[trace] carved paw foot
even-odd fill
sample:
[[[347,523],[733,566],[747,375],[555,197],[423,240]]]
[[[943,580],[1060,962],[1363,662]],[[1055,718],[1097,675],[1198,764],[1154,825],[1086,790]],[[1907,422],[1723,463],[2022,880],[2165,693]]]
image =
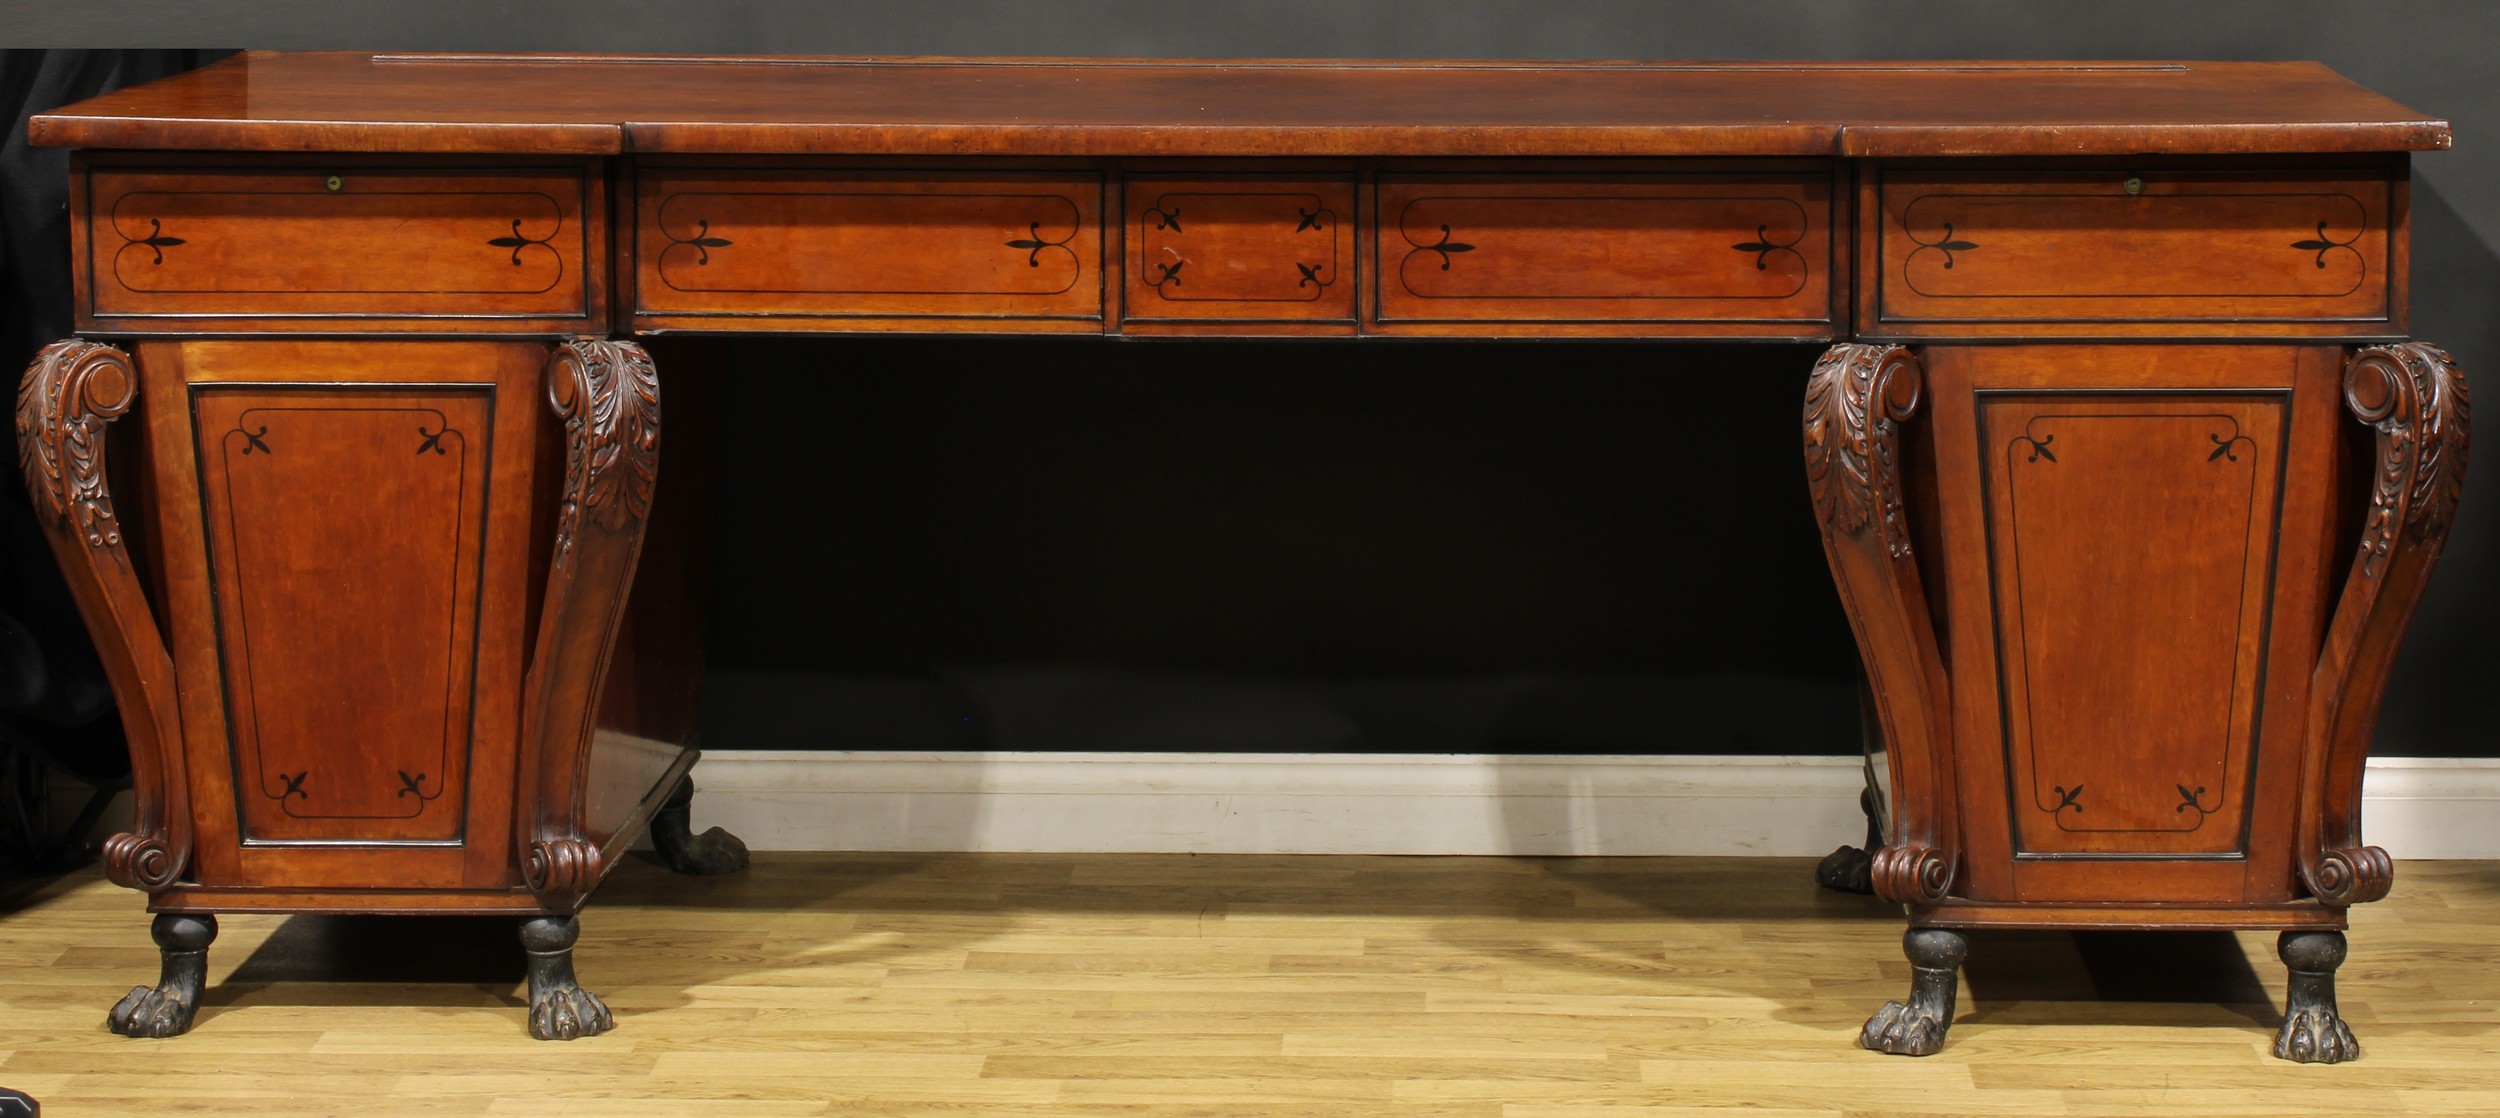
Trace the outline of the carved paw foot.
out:
[[[163,990],[155,987],[137,986],[113,1008],[108,1017],[108,1025],[112,1032],[124,1036],[142,1038],[168,1038],[181,1035],[190,1029],[195,1015],[194,992]]]
[[[661,862],[674,872],[691,875],[719,875],[741,871],[749,866],[749,854],[744,841],[717,825],[700,835],[691,834],[690,805],[694,789],[690,779],[682,779],[653,820],[650,834]]]
[[[2338,1063],[2356,1059],[2361,1055],[2360,1046],[2349,1029],[2333,1010],[2312,1007],[2297,1010],[2287,1015],[2276,1040],[2274,1051],[2277,1058],[2304,1063]]]
[[[1932,1008],[1898,1002],[1887,1002],[1863,1027],[1859,1040],[1862,1047],[1887,1054],[1914,1056],[1932,1055],[1942,1049],[1951,1021]]]
[[[1816,884],[1826,889],[1859,894],[1873,894],[1871,873],[1872,857],[1868,850],[1857,847],[1842,846],[1820,861],[1815,871]]]
[[[530,1036],[540,1040],[569,1040],[601,1034],[613,1028],[613,1016],[603,1001],[594,994],[577,986],[531,991]]]

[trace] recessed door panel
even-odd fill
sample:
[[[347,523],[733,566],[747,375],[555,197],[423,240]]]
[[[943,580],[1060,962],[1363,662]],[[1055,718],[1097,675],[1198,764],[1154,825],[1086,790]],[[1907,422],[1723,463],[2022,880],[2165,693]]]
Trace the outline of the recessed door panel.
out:
[[[252,842],[458,841],[462,836],[472,739],[473,689],[493,397],[487,387],[201,387],[195,389],[196,426],[241,837]]]
[[[2109,394],[2044,392],[1983,395],[1980,406],[1981,467],[1986,484],[1988,556],[1997,634],[2008,799],[2015,856],[2106,855],[2237,857],[2246,849],[2288,402],[2286,394]]]

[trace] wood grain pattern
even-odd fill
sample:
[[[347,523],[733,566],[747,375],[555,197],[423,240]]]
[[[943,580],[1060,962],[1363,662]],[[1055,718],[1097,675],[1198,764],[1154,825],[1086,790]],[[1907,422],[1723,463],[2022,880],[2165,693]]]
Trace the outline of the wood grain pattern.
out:
[[[604,213],[583,168],[557,169],[330,165],[145,169],[92,164],[85,177],[79,267],[82,323],[141,330],[168,319],[455,319],[470,329],[520,328],[550,320],[585,321],[592,312],[590,293],[604,281]]]
[[[1224,61],[485,55],[255,54],[33,118],[29,136],[41,146],[288,151],[823,153],[921,155],[1267,156],[2054,155],[2426,150],[2450,145],[2448,126],[2352,84],[2317,63],[2113,62],[1676,63]]]
[[[394,885],[460,891],[508,890],[519,883],[509,840],[515,793],[505,774],[514,763],[519,673],[529,621],[525,594],[539,417],[534,410],[540,344],[467,342],[202,341],[144,343],[137,356],[147,391],[196,405],[151,412],[158,443],[197,449],[153,455],[155,505],[150,534],[171,573],[163,595],[175,667],[189,681],[182,706],[194,828],[199,836],[194,880],[211,886],[312,890]]]
[[[2320,333],[2400,332],[2395,287],[2402,269],[2401,239],[2391,234],[2401,204],[2386,175],[2337,171],[2306,173],[2169,170],[2052,171],[2010,168],[1985,172],[1882,171],[1871,241],[1865,250],[1873,266],[1875,329],[1887,332],[1950,333],[1959,325],[2021,322],[2031,331],[2086,334],[2170,323],[2174,333],[2210,336],[2300,329],[2303,320],[2321,321]]]
[[[1888,1059],[1850,1046],[1864,1011],[1906,981],[1892,905],[1810,889],[1800,859],[1571,859],[762,854],[746,876],[690,882],[637,857],[619,869],[583,916],[579,969],[618,1014],[615,1033],[567,1045],[526,1044],[509,920],[394,920],[225,915],[197,1030],[144,1052],[98,1028],[101,1009],[155,962],[137,899],[89,873],[16,887],[0,927],[0,1078],[63,1114],[491,1118],[569,1112],[618,1118],[821,1118],[859,1114],[1381,1116],[1488,1118],[1753,1114],[1783,1118],[2148,1118],[2194,1112],[2253,1118],[2487,1114],[2500,972],[2480,963],[2500,914],[2500,864],[2405,862],[2395,894],[2351,911],[2356,953],[2339,977],[2342,1008],[2370,1048],[2364,1060],[2329,1070],[2286,1068],[2266,1053],[2286,990],[2270,934],[1975,932],[1952,1046],[1927,1060]]]
[[[645,172],[640,178],[635,307],[643,320],[699,321],[713,329],[774,329],[782,319],[1048,318],[1100,320],[1103,306],[1102,180],[1094,175],[835,172],[770,173],[671,169]]]
[[[1378,323],[1526,322],[1644,324],[1671,335],[1679,323],[1723,324],[1767,334],[1826,331],[1832,315],[1830,190],[1825,176],[1687,176],[1608,179],[1382,175],[1377,186],[1373,273],[1378,277],[1373,318]]]
[[[1123,181],[1129,249],[1123,321],[1333,321],[1351,324],[1355,316],[1355,187],[1351,178],[1320,180],[1289,178],[1180,179],[1128,175]]]
[[[2291,883],[2292,832],[2307,694],[2297,671],[2323,634],[2337,510],[2332,469],[2342,429],[2332,407],[2341,354],[2333,346],[1938,347],[1927,350],[1946,619],[1956,663],[1980,666],[1954,673],[1954,755],[1968,860],[1959,898],[1976,902],[2163,902],[2211,920],[2300,900]]]
[[[127,352],[105,344],[73,339],[45,347],[22,375],[13,415],[20,469],[37,522],[59,565],[117,698],[133,768],[134,817],[132,827],[105,840],[104,861],[113,880],[149,892],[166,888],[189,870],[193,839],[176,671],[122,527],[109,484],[107,425],[130,411],[140,391],[139,376]]]
[[[217,598],[242,841],[460,841],[469,786],[479,593],[486,532],[494,398],[490,387],[303,389],[203,386],[194,390],[213,591]]]

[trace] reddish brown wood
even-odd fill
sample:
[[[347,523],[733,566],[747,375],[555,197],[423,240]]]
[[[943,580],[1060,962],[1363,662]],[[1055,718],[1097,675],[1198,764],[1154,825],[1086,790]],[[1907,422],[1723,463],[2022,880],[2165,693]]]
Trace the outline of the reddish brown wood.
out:
[[[1317,179],[1264,177],[1186,178],[1135,175],[1125,178],[1127,260],[1123,322],[1353,322],[1355,315],[1355,187],[1352,177]]]
[[[2229,170],[2160,163],[2084,171],[2013,167],[1972,172],[1876,167],[1865,252],[1871,332],[1903,336],[2170,334],[2190,337],[2385,334],[2403,330],[2396,285],[2402,273],[2401,201],[2388,168],[2320,171]]]
[[[2409,344],[2366,348],[2355,355],[2343,379],[2343,396],[2355,416],[2376,429],[2369,502],[2358,548],[2313,673],[2301,796],[2299,858],[2301,881],[2320,900],[2338,907],[2382,898],[2392,879],[2392,865],[2383,849],[2361,843],[2360,812],[2363,765],[2394,653],[2441,551],[2461,494],[2469,440],[2467,384],[2446,353],[2427,344]]]
[[[634,572],[656,481],[661,419],[658,376],[646,352],[632,342],[576,341],[558,347],[547,371],[546,399],[564,425],[566,466],[537,634],[524,691],[519,862],[524,880],[551,910],[576,908],[612,862],[635,814],[646,815],[666,789],[651,793],[650,808],[628,807],[624,819],[602,820],[587,803],[603,677]]]
[[[38,118],[36,141],[115,149],[77,157],[71,217],[82,328],[150,340],[135,355],[79,341],[48,349],[20,388],[19,439],[39,509],[124,702],[141,792],[138,825],[108,846],[107,870],[167,911],[529,911],[550,987],[567,990],[568,917],[687,771],[698,735],[703,472],[658,481],[659,373],[623,332],[935,332],[1838,339],[1807,380],[1806,464],[1823,543],[1872,683],[1890,831],[1872,858],[1875,890],[1911,907],[1917,993],[1869,1025],[1869,1047],[1920,1054],[1942,1044],[1964,926],[2340,929],[2345,907],[2385,893],[2388,862],[2358,831],[2359,775],[2388,669],[2453,514],[2466,443],[2463,380],[2436,349],[2383,345],[2405,329],[2408,190],[2402,150],[2446,147],[2448,129],[2304,63],[1597,64],[254,56]],[[136,408],[117,447],[134,497],[117,512],[105,484],[106,421]],[[2379,437],[2358,462],[2338,397]],[[718,389],[701,372],[673,374],[672,401]],[[2302,1036],[2341,1028],[2310,996]],[[2285,956],[2325,965],[2317,936]]]
[[[106,425],[132,409],[140,384],[127,353],[108,345],[72,339],[45,348],[26,371],[17,396],[15,423],[19,460],[37,518],[91,634],[117,697],[133,764],[134,820],[130,831],[114,834],[104,844],[107,876],[126,886],[156,892],[177,881],[189,868],[192,834],[174,666],[140,582],[107,482]]]
[[[169,575],[161,592],[182,699],[197,851],[192,879],[212,885],[294,889],[370,887],[374,881],[456,891],[505,891],[519,884],[509,841],[518,674],[529,621],[525,601],[540,344],[459,342],[222,341],[145,343],[138,352],[145,391],[197,406],[150,411],[155,445],[182,449],[152,456],[155,503],[148,533]]]
[[[1827,555],[1867,669],[1887,755],[1891,833],[1885,846],[1873,852],[1872,881],[1877,895],[1899,903],[1929,907],[1946,897],[1962,862],[1954,785],[1955,747],[1945,711],[1950,692],[1905,506],[1903,424],[1917,414],[1925,391],[1918,359],[1902,347],[1851,344],[1832,347],[1809,376],[1804,416],[1807,479]]]
[[[605,318],[608,269],[606,186],[598,164],[582,161],[505,165],[404,159],[322,160],[118,155],[81,160],[73,205],[73,253],[81,328],[134,335],[287,330],[334,332],[346,324],[397,331],[530,333],[579,331]]]
[[[1832,305],[1830,191],[1825,174],[1691,175],[1598,179],[1584,177],[1382,175],[1376,184],[1372,322],[1389,329],[1410,325],[1460,333],[1480,322],[1634,326],[1660,334],[1737,332],[1764,335],[1829,336]]]
[[[56,146],[291,151],[827,153],[926,155],[1521,155],[2046,155],[2427,150],[2449,146],[2449,127],[2354,85],[2315,63],[2111,62],[1661,63],[1014,60],[541,56],[410,57],[260,53],[34,118],[34,142]]]
[[[787,173],[669,169],[645,172],[639,180],[635,306],[640,324],[711,329],[790,329],[789,321],[1053,318],[1099,323],[1104,303],[1102,204],[1104,185],[1100,175],[861,172]]]

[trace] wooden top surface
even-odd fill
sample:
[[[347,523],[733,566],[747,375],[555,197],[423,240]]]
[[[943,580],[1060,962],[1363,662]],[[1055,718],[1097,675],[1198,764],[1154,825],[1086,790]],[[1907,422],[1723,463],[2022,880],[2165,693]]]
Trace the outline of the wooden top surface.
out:
[[[252,54],[32,118],[29,135],[38,146],[258,151],[582,153],[624,152],[1156,156],[1604,156],[1608,155],[1923,156],[2362,152],[2443,149],[2451,143],[2448,123],[2413,112],[2314,63],[1642,63],[1195,61],[506,55],[378,56],[358,53]]]

